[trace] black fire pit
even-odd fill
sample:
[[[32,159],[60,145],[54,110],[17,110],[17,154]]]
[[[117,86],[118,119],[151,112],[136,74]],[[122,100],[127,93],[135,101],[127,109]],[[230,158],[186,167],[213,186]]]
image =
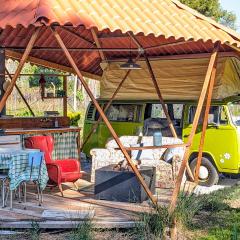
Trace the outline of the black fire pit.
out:
[[[113,170],[114,165],[110,165],[96,170],[95,175],[95,195],[97,199],[125,202],[142,202],[148,199],[148,197],[143,188],[132,171],[123,171]],[[139,170],[147,185],[151,190],[154,195],[155,192],[155,171],[156,171],[154,167],[148,167],[142,166]]]

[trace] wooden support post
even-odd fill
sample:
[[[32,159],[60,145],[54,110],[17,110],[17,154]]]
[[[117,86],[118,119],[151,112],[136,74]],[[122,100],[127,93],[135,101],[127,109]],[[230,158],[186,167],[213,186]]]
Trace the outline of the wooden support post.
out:
[[[151,65],[146,53],[143,47],[137,39],[132,33],[128,32],[129,35],[138,47],[143,50],[144,59],[145,59],[147,66],[148,69],[152,80],[158,96],[164,112],[168,122],[169,127],[173,136],[173,137],[177,138],[177,135],[174,126],[170,117],[168,111],[167,107],[166,107],[159,87],[155,76]]]
[[[101,57],[102,61],[106,61],[106,58],[102,50],[100,49],[101,47],[101,45],[96,32],[95,29],[91,28],[91,32],[94,40],[96,44],[97,48],[98,48],[101,50],[98,51],[100,56]]]
[[[177,138],[177,135],[173,124],[168,112],[168,110],[166,106],[162,97],[161,92],[156,79],[152,68],[149,60],[146,54],[147,53],[144,53],[144,57],[150,74],[155,88],[161,104],[166,117],[168,122],[169,127],[172,133],[173,137]]]
[[[64,92],[63,103],[63,113],[64,117],[67,117],[67,76],[63,76],[63,88]]]
[[[216,58],[215,63],[212,72],[212,73],[208,89],[208,96],[207,96],[205,112],[202,126],[202,130],[200,142],[199,147],[197,162],[195,173],[195,177],[194,180],[196,184],[198,184],[199,178],[199,172],[201,164],[203,151],[205,138],[206,131],[208,123],[208,116],[210,108],[212,96],[215,80],[216,76],[217,66],[217,60]]]
[[[119,84],[117,88],[108,102],[106,106],[105,106],[103,111],[106,113],[106,112],[111,105],[112,102],[115,98],[117,94],[121,88],[123,84],[129,75],[131,71],[131,69],[129,69],[126,73],[124,77]],[[90,138],[94,132],[97,128],[102,119],[102,118],[100,115],[97,121],[93,126],[90,132],[84,141],[82,145],[82,149],[83,148]],[[140,54],[139,54],[134,61],[135,62],[140,58]]]
[[[197,127],[202,109],[204,101],[208,88],[210,80],[212,73],[212,71],[216,61],[219,47],[218,43],[217,45],[212,52],[210,59],[207,71],[198,103],[195,115],[194,117],[192,129],[190,135],[188,139],[188,143],[189,145],[186,149],[180,169],[176,181],[175,187],[173,193],[169,210],[171,214],[175,209],[176,205],[178,196],[180,189],[181,184],[183,175],[188,161],[190,150]]]
[[[0,51],[0,73],[3,74],[4,74],[5,68],[5,51],[6,50],[2,49]],[[1,75],[0,78],[0,100],[1,100],[3,96],[5,91],[4,92],[3,86],[5,79],[5,75]],[[1,112],[0,113],[1,115],[5,115],[6,113],[6,107],[5,105]]]
[[[35,42],[37,38],[38,34],[40,31],[40,27],[37,27],[34,32],[30,39],[24,52],[22,56],[16,71],[9,86],[3,96],[0,102],[0,110],[1,112],[4,107],[8,98],[12,91],[16,83],[18,77],[28,57]]]
[[[15,86],[18,92],[26,105],[33,117],[34,115],[35,117],[35,115],[27,101],[24,96],[20,89],[17,85],[16,83]],[[11,81],[12,81],[12,77],[6,67],[5,70],[7,74]]]
[[[125,157],[128,163],[131,167],[137,178],[143,187],[149,197],[155,206],[157,204],[157,200],[156,199],[151,192],[149,188],[146,184],[143,178],[138,170],[131,160],[131,159],[125,148],[111,125],[105,114],[98,103],[88,86],[83,77],[75,62],[72,57],[62,40],[60,36],[54,28],[51,28],[54,35],[58,43],[63,50],[64,53],[69,62],[73,68],[76,72],[77,75],[81,81],[85,89],[92,101],[102,118],[109,130],[118,145]]]

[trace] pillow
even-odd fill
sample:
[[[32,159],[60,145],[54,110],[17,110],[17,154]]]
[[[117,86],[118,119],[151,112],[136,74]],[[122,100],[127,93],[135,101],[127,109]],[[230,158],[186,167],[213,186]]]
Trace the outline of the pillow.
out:
[[[178,155],[182,160],[184,153],[184,148],[180,148],[178,147],[176,148],[168,148],[165,152],[163,158],[163,160],[169,163],[171,163],[173,156]]]
[[[154,160],[153,151],[153,149],[149,149],[145,150],[132,150],[131,153],[131,158],[134,160]],[[148,146],[152,146],[152,145],[144,143],[140,143],[142,144],[135,144],[130,146],[133,147],[137,147]]]

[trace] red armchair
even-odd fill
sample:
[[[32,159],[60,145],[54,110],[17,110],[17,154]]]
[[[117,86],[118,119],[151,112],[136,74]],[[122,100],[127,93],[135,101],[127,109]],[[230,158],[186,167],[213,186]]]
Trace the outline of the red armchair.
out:
[[[71,182],[75,183],[82,175],[80,171],[81,170],[79,161],[76,159],[52,160],[52,154],[54,143],[53,137],[51,136],[33,136],[26,139],[25,140],[25,147],[28,148],[40,149],[44,154],[45,160],[47,167],[49,178],[50,180],[56,184],[59,188],[62,195],[63,197],[63,191],[62,186],[61,184],[65,182]]]

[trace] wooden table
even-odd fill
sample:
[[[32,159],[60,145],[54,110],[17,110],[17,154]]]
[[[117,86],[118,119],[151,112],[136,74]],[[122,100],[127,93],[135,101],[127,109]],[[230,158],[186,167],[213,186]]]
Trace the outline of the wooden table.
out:
[[[61,127],[57,128],[34,128],[30,129],[18,128],[13,128],[5,129],[5,134],[8,135],[20,135],[24,136],[29,135],[40,135],[66,133],[74,132],[78,134],[77,141],[77,147],[79,159],[80,161],[80,134],[81,128],[77,127]]]

